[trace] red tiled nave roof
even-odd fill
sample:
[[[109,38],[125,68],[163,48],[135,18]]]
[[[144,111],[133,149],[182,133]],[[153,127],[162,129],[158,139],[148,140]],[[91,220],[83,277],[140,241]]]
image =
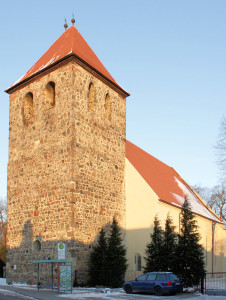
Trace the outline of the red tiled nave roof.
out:
[[[126,157],[138,172],[161,200],[169,204],[181,207],[183,203],[184,198],[188,193],[190,198],[191,209],[196,213],[203,216],[216,221],[221,223],[221,221],[213,212],[208,209],[201,199],[198,198],[191,188],[173,168],[167,165],[149,154],[140,148],[133,144],[127,140],[126,143]]]

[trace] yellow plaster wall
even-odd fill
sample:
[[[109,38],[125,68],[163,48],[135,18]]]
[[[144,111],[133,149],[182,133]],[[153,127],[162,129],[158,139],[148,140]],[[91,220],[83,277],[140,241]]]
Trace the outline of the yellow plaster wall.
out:
[[[151,226],[152,228],[153,219],[156,214],[156,209],[158,201],[158,197],[157,196],[127,159],[126,160],[126,170],[125,174],[126,194],[126,236],[127,256],[129,265],[127,273],[127,279],[131,279],[139,275],[140,273],[135,271],[135,255],[139,253],[142,258],[142,267],[144,264],[144,258],[143,260],[145,245],[149,239],[150,231]],[[152,201],[148,201],[148,199],[152,199]]]
[[[214,257],[213,272],[226,272],[226,267],[225,269],[226,263],[226,247],[225,243],[226,237],[226,232],[224,228],[220,224],[216,224],[215,231],[215,236],[214,251],[215,255]]]
[[[126,158],[125,169],[126,201],[126,238],[127,256],[129,265],[126,276],[126,279],[133,279],[143,273],[136,271],[135,264],[135,256],[141,255],[142,259],[142,266],[145,266],[145,261],[144,259],[146,246],[150,241],[150,235],[153,229],[153,223],[155,215],[157,214],[160,220],[162,228],[164,227],[167,214],[169,214],[173,220],[173,223],[176,227],[176,232],[179,232],[179,220],[181,209],[158,200],[158,197],[155,193],[143,178],[137,171],[130,162]],[[203,217],[196,215],[196,219],[201,237],[200,243],[203,245],[207,272],[212,272],[212,221]],[[221,272],[226,271],[226,244],[225,240],[226,236],[226,231],[221,224],[216,224],[215,229],[215,239],[213,265],[214,272]]]

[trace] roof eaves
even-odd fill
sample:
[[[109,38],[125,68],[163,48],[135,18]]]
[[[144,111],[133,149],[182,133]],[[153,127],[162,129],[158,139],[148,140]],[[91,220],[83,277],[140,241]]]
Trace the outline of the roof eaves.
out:
[[[186,186],[195,196],[206,209],[218,219],[220,223],[223,223],[221,219],[219,217],[207,204],[193,189],[178,173],[173,167],[171,167],[174,171],[176,173]]]
[[[121,91],[126,97],[130,96],[130,94],[123,89],[123,88],[112,81],[107,77],[100,72],[74,53],[69,53],[69,54],[53,63],[50,65],[38,71],[26,78],[11,86],[7,89],[4,91],[9,94],[10,94],[11,91],[16,88],[22,84],[23,84],[42,73],[45,71],[50,69],[60,63],[66,60],[71,57],[73,58],[74,57],[76,58],[91,69],[93,70],[102,77],[108,82]]]
[[[181,210],[182,207],[176,204],[170,202],[166,200],[159,198],[158,200],[164,203],[175,207]],[[209,220],[213,221],[214,220],[203,215],[196,212],[193,212],[194,214]],[[224,223],[218,218],[220,217],[216,216],[219,221],[216,220],[215,222],[222,224]],[[214,215],[215,217],[215,214]]]

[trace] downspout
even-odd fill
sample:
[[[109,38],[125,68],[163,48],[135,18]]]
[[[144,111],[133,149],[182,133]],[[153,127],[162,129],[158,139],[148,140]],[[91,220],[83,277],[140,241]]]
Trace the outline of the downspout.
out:
[[[216,222],[212,222],[212,274],[214,270],[214,245],[215,231]]]
[[[181,216],[182,212],[180,212],[179,215],[179,236],[181,233]]]
[[[136,278],[136,268],[137,270],[136,262],[137,264],[136,259],[136,254],[134,258],[135,260],[134,259],[135,265],[135,280]]]

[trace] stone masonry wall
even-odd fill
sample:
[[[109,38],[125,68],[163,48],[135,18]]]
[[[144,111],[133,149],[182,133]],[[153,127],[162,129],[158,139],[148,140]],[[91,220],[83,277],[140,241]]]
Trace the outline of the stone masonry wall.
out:
[[[125,120],[126,108],[125,99],[75,62],[71,62],[36,80],[11,94],[10,101],[9,146],[8,181],[7,260],[7,281],[26,282],[34,283],[36,279],[36,272],[32,260],[57,259],[57,242],[66,242],[68,249],[68,258],[73,260],[73,273],[76,269],[78,283],[87,280],[87,258],[90,250],[90,246],[96,239],[101,228],[108,225],[115,216],[121,226],[125,226],[125,201],[124,178],[125,148]],[[24,122],[23,115],[23,104],[25,96],[29,91],[33,94],[33,116],[28,122]],[[51,81],[55,83],[55,106],[46,110],[45,100],[46,94],[46,85]],[[90,81],[94,84],[95,92],[95,105],[93,110],[89,112],[88,93]],[[111,100],[111,121],[105,118],[105,97],[108,92]],[[41,251],[35,248],[34,240],[39,240],[41,244]]]

